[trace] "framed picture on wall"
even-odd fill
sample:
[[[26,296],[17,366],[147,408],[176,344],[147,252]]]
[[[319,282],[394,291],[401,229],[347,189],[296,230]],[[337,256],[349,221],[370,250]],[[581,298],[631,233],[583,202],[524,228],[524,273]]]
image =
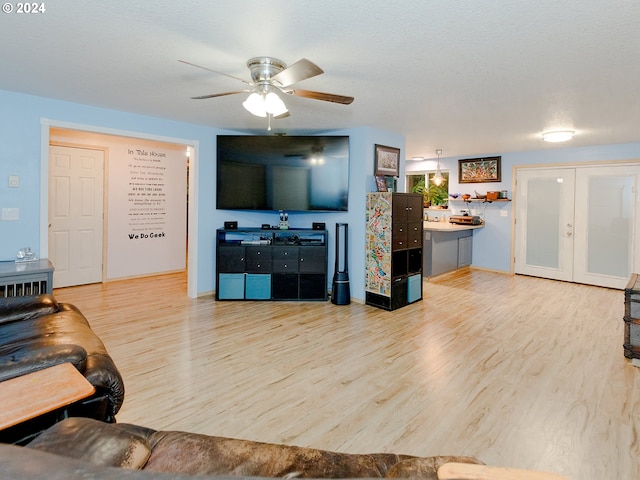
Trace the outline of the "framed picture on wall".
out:
[[[379,176],[379,175],[386,176],[399,176],[400,149],[376,144],[375,149],[374,175]]]
[[[459,175],[459,183],[476,183],[497,182],[501,182],[501,156],[470,159],[462,159],[458,161],[459,165],[458,173]]]

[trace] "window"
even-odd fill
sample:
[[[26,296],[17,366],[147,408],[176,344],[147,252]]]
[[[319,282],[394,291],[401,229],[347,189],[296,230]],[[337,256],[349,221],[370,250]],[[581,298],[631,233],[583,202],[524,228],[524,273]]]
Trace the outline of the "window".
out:
[[[432,182],[436,171],[431,171],[406,175],[406,191],[412,193],[422,193],[424,197],[424,207],[432,206],[447,205],[449,192],[448,193],[449,172],[441,172],[444,178],[442,185],[436,185]]]

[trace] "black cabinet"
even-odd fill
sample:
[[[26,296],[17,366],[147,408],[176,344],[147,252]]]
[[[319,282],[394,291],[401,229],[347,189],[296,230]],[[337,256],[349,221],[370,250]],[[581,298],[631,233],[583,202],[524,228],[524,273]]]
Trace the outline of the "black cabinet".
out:
[[[245,267],[244,271],[248,273],[271,273],[272,269],[272,250],[269,246],[251,247],[246,247],[246,254]]]
[[[422,299],[422,205],[423,199],[422,194],[384,193],[368,193],[367,198],[366,263],[366,273],[365,300],[367,304],[389,310],[394,310]]]
[[[327,248],[328,232],[324,230],[300,229],[278,230],[263,230],[255,228],[233,230],[218,229],[216,244],[216,300],[324,300],[328,299],[327,288]]]

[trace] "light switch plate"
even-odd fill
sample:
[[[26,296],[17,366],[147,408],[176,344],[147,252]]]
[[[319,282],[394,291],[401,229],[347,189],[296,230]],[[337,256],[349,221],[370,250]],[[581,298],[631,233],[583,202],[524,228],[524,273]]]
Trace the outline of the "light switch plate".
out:
[[[20,181],[19,176],[15,175],[10,175],[9,178],[9,187],[11,187],[15,188],[19,187]]]
[[[19,209],[17,208],[2,208],[1,220],[6,221],[12,221],[19,220]]]
[[[507,217],[508,215],[508,214],[507,210],[501,210],[500,212],[500,216],[503,217]]]

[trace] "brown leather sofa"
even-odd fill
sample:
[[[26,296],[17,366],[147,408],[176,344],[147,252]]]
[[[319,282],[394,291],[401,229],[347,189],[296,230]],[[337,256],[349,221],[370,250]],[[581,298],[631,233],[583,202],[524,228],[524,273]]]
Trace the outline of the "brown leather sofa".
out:
[[[18,297],[0,298],[0,381],[6,380],[62,363],[68,362],[74,365],[95,388],[96,392],[92,396],[73,406],[65,415],[81,415],[112,423],[124,399],[124,385],[119,372],[101,340],[93,331],[83,314],[73,305],[57,302],[51,294],[32,297]],[[49,416],[38,419],[41,425],[19,425],[11,431],[0,432],[0,441],[8,441],[10,436],[17,438],[41,430],[43,426],[49,426],[56,419]]]
[[[315,449],[258,442],[175,431],[159,431],[128,424],[108,424],[91,419],[74,417],[63,420],[45,431],[25,447],[0,448],[0,471],[11,471],[14,479],[37,478],[37,473],[48,474],[62,471],[69,473],[81,468],[101,475],[80,478],[127,478],[124,470],[140,470],[148,474],[139,478],[159,479],[170,478],[220,478],[220,476],[306,478],[419,478],[427,480],[436,480],[438,467],[447,462],[470,463],[482,463],[472,457],[448,456],[420,457],[388,453],[366,454],[348,454]],[[24,466],[14,465],[16,454],[29,459]],[[60,478],[77,478],[69,475]]]

